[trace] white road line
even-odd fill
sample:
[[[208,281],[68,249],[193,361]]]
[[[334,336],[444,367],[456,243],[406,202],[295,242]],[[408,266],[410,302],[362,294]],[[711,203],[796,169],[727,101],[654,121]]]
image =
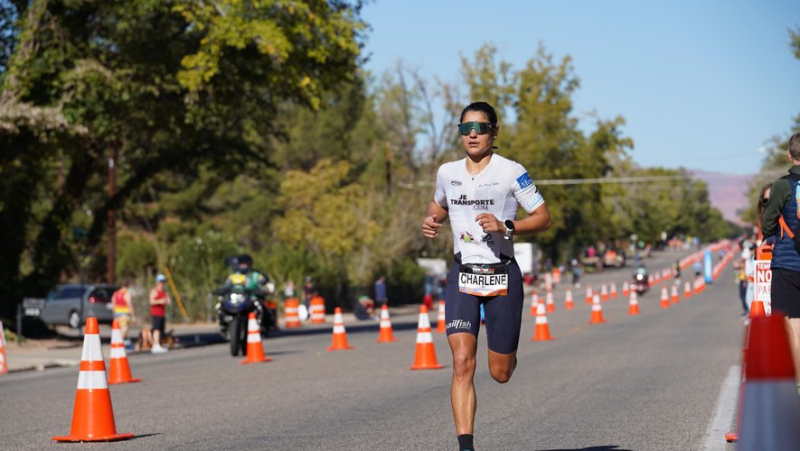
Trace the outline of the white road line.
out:
[[[737,364],[729,368],[728,374],[722,384],[717,401],[714,415],[708,427],[703,446],[699,449],[702,451],[725,451],[727,449],[727,443],[724,437],[725,433],[730,432],[730,428],[736,412],[736,407],[738,400],[738,392],[739,388],[741,367]]]

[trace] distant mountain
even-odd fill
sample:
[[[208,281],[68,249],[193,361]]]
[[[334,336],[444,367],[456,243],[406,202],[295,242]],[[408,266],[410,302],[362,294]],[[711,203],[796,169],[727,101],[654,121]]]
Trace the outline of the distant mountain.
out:
[[[741,175],[710,172],[695,170],[690,170],[691,174],[697,179],[705,181],[708,185],[710,203],[715,207],[720,210],[725,219],[736,224],[742,225],[740,214],[741,210],[748,208],[750,204],[747,198],[747,191],[750,183],[755,175]]]

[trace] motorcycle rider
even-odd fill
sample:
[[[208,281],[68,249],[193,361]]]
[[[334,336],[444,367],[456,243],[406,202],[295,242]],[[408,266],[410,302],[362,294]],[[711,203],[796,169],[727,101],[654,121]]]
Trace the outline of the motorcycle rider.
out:
[[[236,268],[234,273],[229,275],[225,284],[225,289],[228,290],[240,283],[238,279],[237,275],[245,275],[244,289],[255,294],[264,294],[264,288],[268,284],[269,280],[267,276],[259,271],[251,268],[251,261],[248,259],[238,259]]]
[[[252,260],[248,254],[236,257],[232,257],[230,263],[231,268],[233,272],[227,277],[224,288],[225,292],[229,292],[236,287],[240,287],[251,296],[257,298],[263,307],[263,311],[259,313],[263,331],[265,332],[277,326],[276,320],[277,316],[273,309],[268,306],[266,300],[266,296],[274,289],[271,284],[267,275],[252,267]]]

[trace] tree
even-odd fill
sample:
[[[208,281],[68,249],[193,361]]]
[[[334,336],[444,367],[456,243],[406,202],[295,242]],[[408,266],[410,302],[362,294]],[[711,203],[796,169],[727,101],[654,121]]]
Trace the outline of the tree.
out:
[[[5,149],[0,159],[0,190],[6,200],[0,212],[0,226],[9,246],[2,246],[0,285],[7,295],[3,311],[7,314],[22,292],[44,293],[72,263],[69,232],[78,211],[89,224],[88,245],[98,253],[109,210],[121,207],[136,191],[159,174],[171,173],[194,177],[203,165],[210,165],[229,175],[252,160],[268,166],[270,142],[260,138],[274,133],[278,108],[289,102],[317,107],[322,92],[355,75],[364,25],[360,18],[360,2],[343,1],[274,3],[233,0],[158,2],[147,1],[57,2],[40,0],[14,3],[15,9],[1,17],[16,17],[11,55],[2,71],[3,92],[0,98],[0,145]],[[107,150],[113,146],[119,152],[119,190],[109,199],[103,194]],[[20,264],[29,259],[30,273],[20,273]],[[34,227],[37,235],[31,241],[27,235]]]

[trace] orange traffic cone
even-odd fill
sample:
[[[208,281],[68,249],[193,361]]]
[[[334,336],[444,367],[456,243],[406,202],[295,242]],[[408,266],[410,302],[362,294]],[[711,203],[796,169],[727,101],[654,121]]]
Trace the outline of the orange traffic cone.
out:
[[[661,307],[662,309],[666,309],[670,307],[670,304],[667,289],[666,287],[662,287],[661,294]]]
[[[531,306],[530,313],[531,317],[536,315],[537,307],[538,303],[539,305],[539,299],[538,294],[535,290],[532,294],[531,299]]]
[[[343,350],[354,349],[348,345],[345,327],[343,323],[341,308],[337,307],[335,309],[333,333],[332,346],[327,348],[328,351]]]
[[[609,300],[607,285],[605,284],[604,283],[601,287],[600,296],[601,294],[601,301],[605,302]]]
[[[766,316],[766,314],[763,301],[759,300],[753,300],[751,304],[750,309],[749,316],[751,319],[760,316]]]
[[[744,451],[797,449],[800,439],[800,397],[798,397],[792,354],[786,330],[784,316],[778,312],[770,316],[762,316],[751,319],[746,356],[744,396],[738,450]]]
[[[438,309],[437,328],[436,333],[442,333],[446,332],[446,326],[445,305],[445,301],[440,300]]]
[[[593,292],[591,287],[589,285],[586,290],[585,301],[586,304],[592,304],[593,300]]]
[[[427,307],[422,305],[420,309],[420,313],[418,325],[418,332],[416,342],[416,348],[414,362],[410,369],[414,370],[435,369],[440,369],[444,366],[438,364],[435,353],[435,348],[433,343]]]
[[[655,279],[654,283],[657,284],[659,284],[661,281],[660,275],[657,272],[655,275]]]
[[[295,328],[302,327],[299,317],[299,300],[295,298],[289,298],[285,300],[284,310],[285,316],[285,328]]]
[[[629,315],[632,316],[639,315],[640,312],[639,307],[637,293],[636,291],[631,291],[629,301]]]
[[[610,296],[612,299],[616,299],[618,296],[617,287],[616,289],[616,284],[612,282],[610,286]]]
[[[593,298],[591,318],[588,324],[606,323],[603,317],[600,297],[598,294],[594,294]]]
[[[548,291],[546,295],[546,304],[545,304],[547,313],[548,312],[554,312],[556,309],[554,301],[554,297],[552,291]],[[537,316],[538,314],[538,309],[537,311]]]
[[[566,310],[570,310],[574,308],[573,298],[571,289],[567,288],[565,295],[565,308]]]
[[[109,367],[108,382],[110,384],[131,383],[140,382],[141,378],[133,378],[131,372],[123,340],[118,322],[118,320],[113,320],[112,325],[112,330]]]
[[[662,280],[665,281],[665,282],[670,280],[672,276],[671,271],[667,269],[662,272]]]
[[[70,435],[59,437],[53,437],[52,440],[63,442],[102,441],[112,441],[123,440],[133,438],[134,434],[118,434],[116,430],[110,394],[108,388],[97,320],[94,316],[86,319],[84,341]]]
[[[387,342],[393,342],[398,340],[393,336],[393,332],[392,325],[390,319],[388,307],[384,304],[381,308],[381,316],[379,332],[379,337],[377,341],[378,343]]]
[[[325,301],[323,297],[319,296],[313,296],[310,300],[310,314],[311,324],[325,324],[326,320],[325,315]]]
[[[699,294],[703,291],[704,287],[704,279],[701,277],[697,277],[695,281],[695,289],[694,287],[695,294]]]
[[[691,297],[692,293],[691,286],[689,282],[687,281],[684,286],[684,297],[685,299],[689,299]]]
[[[624,281],[622,287],[622,292],[623,296],[628,296],[630,292],[629,285],[627,281]]]
[[[534,336],[531,339],[531,341],[549,341],[555,339],[550,334],[547,319],[545,306],[540,305],[538,308],[535,326]]]
[[[255,313],[251,312],[248,317],[248,326],[247,341],[246,358],[240,362],[241,364],[262,363],[272,361],[272,358],[265,357],[263,349],[263,345],[259,327]]]
[[[0,320],[0,375],[8,373],[8,367],[6,349],[6,344],[4,331],[3,326]]]
[[[673,284],[671,288],[671,303],[676,304],[680,302],[680,298],[678,292],[677,284]]]

